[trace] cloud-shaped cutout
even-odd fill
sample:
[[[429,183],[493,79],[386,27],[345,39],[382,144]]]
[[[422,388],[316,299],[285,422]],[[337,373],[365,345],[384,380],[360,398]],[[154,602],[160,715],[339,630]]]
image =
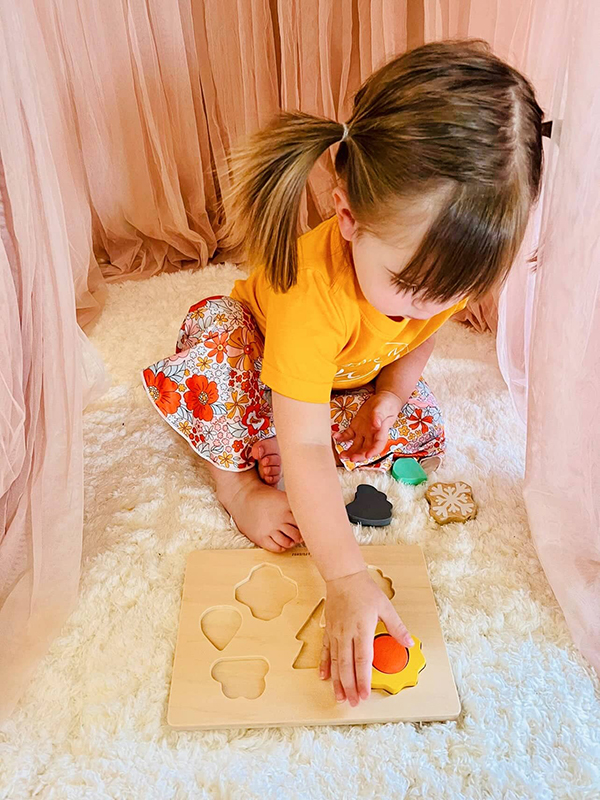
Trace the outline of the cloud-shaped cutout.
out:
[[[221,684],[222,693],[229,699],[235,699],[242,697],[249,699],[256,699],[261,696],[266,687],[265,677],[269,670],[269,662],[263,657],[254,656],[252,657],[230,658],[219,659],[214,665],[211,671],[211,677]]]

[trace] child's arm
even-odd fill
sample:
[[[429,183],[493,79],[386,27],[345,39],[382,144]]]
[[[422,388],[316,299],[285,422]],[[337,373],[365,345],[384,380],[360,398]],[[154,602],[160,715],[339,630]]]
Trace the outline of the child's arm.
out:
[[[436,334],[433,334],[418,347],[406,355],[398,359],[382,369],[376,381],[376,392],[379,394],[386,391],[392,393],[397,399],[400,405],[399,410],[405,405],[414,390],[433,351],[435,344]]]
[[[330,662],[335,694],[338,700],[348,699],[355,706],[360,698],[368,697],[370,689],[374,631],[379,618],[383,619],[390,633],[405,645],[410,637],[391,603],[370,577],[349,523],[336,471],[331,440],[329,403],[315,404],[293,400],[272,392],[274,417],[284,470],[287,494],[296,523],[326,584],[326,632],[321,667],[321,677],[327,677]]]
[[[376,381],[376,393],[364,403],[348,428],[335,436],[336,442],[353,441],[351,448],[344,452],[344,458],[357,462],[373,458],[381,453],[387,441],[388,433],[399,413],[410,397],[434,348],[435,333],[414,350],[383,368]]]

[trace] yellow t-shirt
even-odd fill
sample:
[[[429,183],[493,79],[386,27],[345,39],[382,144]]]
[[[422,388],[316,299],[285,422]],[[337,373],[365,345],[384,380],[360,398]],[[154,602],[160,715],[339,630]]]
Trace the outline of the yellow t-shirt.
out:
[[[451,316],[466,305],[466,300],[427,320],[404,319],[398,323],[372,307],[363,295],[356,277],[347,245],[340,232],[335,214],[298,239],[299,268],[297,284],[286,293],[276,293],[269,284],[263,268],[256,268],[248,278],[235,283],[231,296],[248,305],[266,339],[261,378],[264,383],[279,394],[302,401],[318,403],[328,402],[332,389],[347,389],[362,386],[374,380],[382,368],[416,348],[436,331]]]

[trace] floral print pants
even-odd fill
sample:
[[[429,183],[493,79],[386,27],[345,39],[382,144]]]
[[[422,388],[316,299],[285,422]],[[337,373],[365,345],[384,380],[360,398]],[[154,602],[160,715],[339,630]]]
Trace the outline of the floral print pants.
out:
[[[191,307],[180,329],[175,354],[157,362],[143,371],[142,379],[150,401],[169,425],[183,437],[197,454],[219,468],[230,471],[244,471],[256,465],[250,451],[255,442],[275,436],[270,390],[260,379],[264,341],[256,321],[246,306],[227,295],[204,299]],[[334,443],[342,464],[348,471],[360,466],[383,470],[389,469],[394,458],[404,456],[420,459],[443,453],[445,448],[444,426],[437,402],[422,378],[390,430],[384,450],[375,460],[353,463],[344,458],[344,452],[352,443]],[[330,404],[332,434],[348,427],[362,405],[375,391],[373,383],[359,388],[332,392]]]

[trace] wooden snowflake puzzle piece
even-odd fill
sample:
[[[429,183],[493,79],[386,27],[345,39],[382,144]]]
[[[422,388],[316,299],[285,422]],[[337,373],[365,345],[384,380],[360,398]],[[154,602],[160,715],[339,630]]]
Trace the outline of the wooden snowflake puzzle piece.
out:
[[[465,522],[475,517],[477,513],[477,506],[474,500],[471,487],[462,481],[451,483],[436,482],[429,487],[425,495],[430,507],[428,512],[439,525],[455,522]]]

